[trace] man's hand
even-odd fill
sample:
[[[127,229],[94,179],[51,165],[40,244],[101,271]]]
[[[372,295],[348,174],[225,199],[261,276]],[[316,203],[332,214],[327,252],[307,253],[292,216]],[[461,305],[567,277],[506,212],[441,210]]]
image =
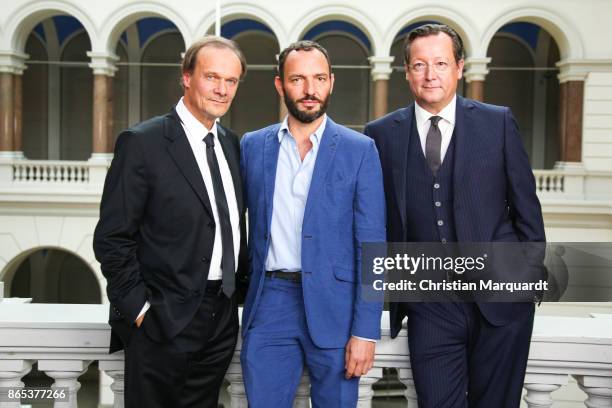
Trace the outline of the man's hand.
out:
[[[140,327],[144,319],[146,313],[144,313],[138,317],[135,322],[137,328],[141,328]]]
[[[371,341],[360,339],[355,337],[351,337],[346,345],[345,358],[345,370],[346,368],[345,378],[349,379],[353,377],[358,377],[366,374],[372,368],[375,354],[375,347],[376,343]]]

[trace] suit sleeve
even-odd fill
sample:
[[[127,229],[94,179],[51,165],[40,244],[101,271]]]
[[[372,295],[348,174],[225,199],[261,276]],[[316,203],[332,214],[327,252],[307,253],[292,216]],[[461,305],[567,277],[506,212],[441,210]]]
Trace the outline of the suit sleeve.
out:
[[[107,294],[110,302],[116,312],[130,323],[134,322],[147,299],[146,286],[141,276],[139,260],[137,256],[139,228],[144,214],[148,193],[148,187],[144,154],[137,135],[130,131],[125,131],[118,138],[112,162],[106,178],[100,209],[100,218],[94,233],[93,247],[96,258],[101,263],[101,270],[107,281]]]
[[[527,154],[524,150],[516,122],[510,110],[506,109],[504,118],[505,132],[505,150],[506,172],[508,186],[507,195],[509,213],[520,241],[525,242],[545,242],[545,234],[541,206],[537,196],[535,180]]]
[[[240,253],[238,261],[237,282],[236,287],[238,291],[238,303],[243,304],[248,290],[249,280],[250,265],[248,248],[247,243],[247,229],[246,220],[247,196],[246,198],[247,184],[246,173],[243,164],[244,157],[242,139],[239,144],[240,158],[240,171],[243,200],[245,211],[240,216],[240,229],[241,233],[240,246]]]
[[[386,239],[385,218],[385,202],[383,185],[382,170],[377,150],[373,141],[369,139],[368,146],[357,174],[354,204],[354,229],[356,245],[356,271],[358,285],[351,334],[353,336],[369,339],[380,339],[380,322],[383,306],[382,300],[363,299],[363,292],[370,283],[362,281],[362,248],[364,243],[384,243]]]

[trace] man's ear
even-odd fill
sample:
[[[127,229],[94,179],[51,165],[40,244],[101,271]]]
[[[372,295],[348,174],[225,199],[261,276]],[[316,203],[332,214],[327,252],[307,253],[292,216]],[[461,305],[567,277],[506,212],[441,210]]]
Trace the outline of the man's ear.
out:
[[[284,92],[281,79],[279,76],[275,76],[274,83],[276,89],[279,95],[279,96],[284,97]]]
[[[186,89],[190,87],[190,83],[191,75],[189,72],[183,72],[182,77],[182,78],[183,87]]]
[[[331,80],[330,85],[331,83],[330,90],[330,94],[332,94],[335,80],[335,76],[334,73],[330,73],[330,82]]]

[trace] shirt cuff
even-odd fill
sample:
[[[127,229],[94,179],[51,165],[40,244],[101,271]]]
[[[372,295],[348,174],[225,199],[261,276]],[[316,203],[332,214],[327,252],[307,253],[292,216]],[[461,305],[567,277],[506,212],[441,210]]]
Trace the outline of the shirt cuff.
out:
[[[375,343],[378,341],[376,339],[372,339],[356,336],[353,335],[352,337],[358,339],[367,341]]]
[[[136,319],[137,320],[147,312],[150,307],[150,304],[147,300],[144,305],[138,315]]]

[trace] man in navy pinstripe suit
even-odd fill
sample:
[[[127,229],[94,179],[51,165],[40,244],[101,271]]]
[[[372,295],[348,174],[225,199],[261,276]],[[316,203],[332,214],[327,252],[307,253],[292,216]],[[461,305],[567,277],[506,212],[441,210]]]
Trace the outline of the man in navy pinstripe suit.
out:
[[[375,140],[382,162],[387,204],[387,241],[432,242],[545,242],[545,237],[541,208],[536,194],[534,177],[514,119],[508,108],[484,104],[457,96],[456,89],[463,70],[463,44],[458,34],[447,25],[428,24],[415,29],[408,35],[405,45],[406,78],[415,97],[415,103],[368,124],[364,132]],[[401,330],[402,319],[407,315],[411,364],[420,407],[470,407],[487,408],[518,407],[524,378],[534,317],[534,303],[393,303],[391,307],[392,338]]]

